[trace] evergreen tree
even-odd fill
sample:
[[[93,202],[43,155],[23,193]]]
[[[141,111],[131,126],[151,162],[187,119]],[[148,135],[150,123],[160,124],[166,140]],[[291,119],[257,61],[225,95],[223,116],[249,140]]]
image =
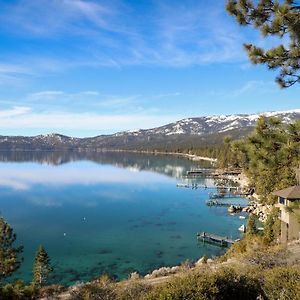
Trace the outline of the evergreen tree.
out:
[[[264,226],[264,240],[266,244],[270,244],[274,242],[278,236],[280,231],[280,222],[278,218],[278,211],[277,209],[273,209],[273,211],[268,216]]]
[[[279,76],[275,79],[281,87],[289,87],[296,83],[300,83],[300,2],[291,0],[278,1],[274,0],[261,0],[257,1],[249,0],[229,0],[227,3],[227,11],[236,18],[237,22],[241,25],[252,25],[257,29],[265,36],[269,35],[287,39],[290,43],[287,45],[282,43],[275,47],[268,49],[264,49],[251,44],[244,45],[250,59],[255,64],[263,64],[267,65],[269,69],[280,69]]]
[[[257,233],[256,224],[255,225],[256,221],[255,216],[252,214],[250,214],[247,224],[246,230],[246,234],[249,235],[253,235]]]
[[[300,127],[297,122],[288,126],[284,124],[279,120],[275,118],[260,117],[257,123],[254,133],[244,140],[233,143],[232,150],[235,154],[234,156],[249,178],[257,193],[261,195],[263,200],[270,200],[271,202],[276,199],[270,195],[276,189],[281,189],[296,184],[295,169],[299,163],[300,147],[300,143],[298,139],[300,134]]]
[[[50,259],[46,251],[43,246],[39,246],[35,259],[33,270],[33,285],[37,287],[41,287],[46,284],[50,273],[54,270],[53,269],[51,265]]]
[[[21,261],[18,256],[23,250],[23,247],[13,247],[16,239],[16,235],[11,227],[5,220],[2,216],[0,219],[0,281],[9,276],[19,268]]]

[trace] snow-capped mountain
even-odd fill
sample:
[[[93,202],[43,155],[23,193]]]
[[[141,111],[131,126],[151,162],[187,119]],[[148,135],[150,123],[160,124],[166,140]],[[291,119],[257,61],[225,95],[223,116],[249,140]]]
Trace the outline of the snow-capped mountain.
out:
[[[110,135],[102,135],[90,138],[73,138],[58,134],[54,134],[40,135],[32,137],[17,136],[0,136],[0,150],[83,150],[116,149],[145,150],[164,149],[177,147],[196,147],[204,145],[220,143],[225,135],[230,135],[236,138],[244,137],[252,131],[255,124],[260,115],[264,115],[267,117],[278,117],[285,123],[291,122],[300,118],[300,109],[277,112],[268,112],[261,114],[245,114],[229,115],[209,116],[190,118],[185,119],[159,127],[150,129],[142,129],[120,132]]]
[[[220,133],[244,127],[250,127],[254,126],[256,122],[261,115],[268,117],[277,117],[281,119],[285,123],[289,123],[294,120],[300,119],[300,109],[295,110],[276,112],[268,112],[261,114],[245,114],[229,115],[209,116],[190,118],[185,119],[159,127],[151,129],[145,130],[134,130],[118,133],[114,135],[116,136],[129,135],[136,136],[143,134],[160,134],[168,136],[173,135],[200,135]]]

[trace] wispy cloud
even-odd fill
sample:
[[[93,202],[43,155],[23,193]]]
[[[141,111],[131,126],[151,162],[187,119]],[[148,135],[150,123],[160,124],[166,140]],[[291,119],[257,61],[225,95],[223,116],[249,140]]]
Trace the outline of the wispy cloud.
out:
[[[167,98],[172,98],[180,96],[182,94],[179,92],[175,92],[173,93],[165,93],[154,95],[150,98],[158,99]]]
[[[37,100],[50,100],[55,99],[59,96],[61,96],[65,94],[63,91],[58,91],[50,90],[48,91],[42,91],[33,93],[28,96],[30,99]]]
[[[28,114],[31,110],[29,107],[19,106],[15,106],[10,109],[4,110],[0,110],[0,118],[7,119],[14,119],[15,117]]]
[[[277,93],[278,95],[278,88],[275,82],[271,81],[261,80],[249,80],[235,88],[231,88],[230,90],[225,89],[221,90],[213,90],[209,92],[209,96],[211,96],[224,99],[240,99],[245,96],[249,97],[249,95],[252,95],[252,97],[256,98],[259,96],[273,95]]]
[[[259,80],[261,81],[254,80],[246,82],[243,86],[242,86],[234,90],[230,91],[230,93],[226,96],[230,98],[235,98],[240,97],[246,94],[251,92],[257,94],[267,94],[274,93],[278,92],[276,84],[272,81],[267,81]]]
[[[84,113],[53,111],[40,111],[36,112],[28,107],[14,107],[8,110],[0,110],[0,124],[1,130],[22,129],[22,130],[31,129],[37,130],[39,133],[54,132],[64,133],[70,130],[76,132],[84,130],[89,131],[106,132],[114,132],[126,129],[149,128],[161,125],[178,119],[178,116],[160,115],[145,112],[134,114],[110,114],[92,113],[88,112]]]
[[[142,95],[133,95],[125,96],[105,94],[101,93],[98,91],[84,91],[69,93],[63,91],[57,90],[47,90],[35,92],[28,94],[25,98],[27,102],[33,105],[48,105],[60,107],[68,105],[75,110],[79,106],[84,105],[86,109],[94,110],[95,108],[100,109],[114,110],[116,109],[120,110],[125,107],[128,112],[132,110],[136,111],[138,103]]]
[[[206,5],[198,1],[189,1],[185,3],[177,1],[156,2],[148,7],[148,12],[139,11],[137,7],[120,1],[104,1],[100,3],[96,1],[70,0],[32,0],[28,1],[20,0],[13,3],[6,3],[3,7],[4,12],[0,18],[0,22],[9,32],[18,27],[18,35],[31,36],[35,39],[40,40],[50,39],[55,48],[55,52],[66,52],[61,40],[70,40],[68,47],[68,53],[70,60],[65,59],[60,61],[59,55],[51,55],[45,47],[42,52],[34,53],[37,68],[58,70],[60,62],[63,68],[71,68],[81,66],[88,66],[92,67],[107,66],[117,67],[132,65],[160,65],[178,67],[211,63],[239,61],[245,59],[242,49],[243,36],[224,16],[224,4],[206,3]],[[37,56],[41,58],[38,63]]]

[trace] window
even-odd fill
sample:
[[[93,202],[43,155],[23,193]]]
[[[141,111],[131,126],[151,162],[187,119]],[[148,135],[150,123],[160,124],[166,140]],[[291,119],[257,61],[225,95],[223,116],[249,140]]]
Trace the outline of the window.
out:
[[[278,202],[283,205],[287,205],[286,204],[285,202],[286,202],[285,199],[286,198],[280,197],[279,198]]]

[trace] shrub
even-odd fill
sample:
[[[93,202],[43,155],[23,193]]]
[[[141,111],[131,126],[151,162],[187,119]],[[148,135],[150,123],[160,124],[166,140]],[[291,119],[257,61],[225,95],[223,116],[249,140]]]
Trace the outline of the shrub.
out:
[[[145,296],[149,293],[151,289],[151,285],[141,283],[141,282],[130,281],[118,287],[116,292],[117,296],[115,300],[134,300],[139,299]]]
[[[299,269],[293,268],[288,268],[279,267],[266,271],[264,275],[264,283],[263,288],[267,299],[272,300],[278,300],[276,299],[285,300],[296,300],[300,299],[300,273]]]
[[[241,299],[245,300],[255,299],[262,293],[259,280],[255,277],[245,275],[241,275],[232,269],[223,269],[216,272],[209,272],[195,273],[182,277],[175,278],[166,284],[157,287],[144,298],[147,300],[179,300],[183,299],[196,300],[218,300]]]
[[[63,293],[66,289],[66,288],[60,285],[56,285],[54,284],[52,285],[46,286],[41,288],[39,291],[39,296],[43,298],[55,299],[59,294]]]
[[[77,290],[71,292],[71,299],[74,300],[111,300],[116,299],[117,296],[115,290],[114,284],[111,280],[108,275],[104,275],[99,278],[99,279],[94,281],[91,283],[82,286]]]
[[[23,281],[18,280],[16,282],[4,285],[0,290],[0,299],[11,300],[25,300],[34,299],[37,294],[37,290],[34,287],[30,286],[26,286]]]

